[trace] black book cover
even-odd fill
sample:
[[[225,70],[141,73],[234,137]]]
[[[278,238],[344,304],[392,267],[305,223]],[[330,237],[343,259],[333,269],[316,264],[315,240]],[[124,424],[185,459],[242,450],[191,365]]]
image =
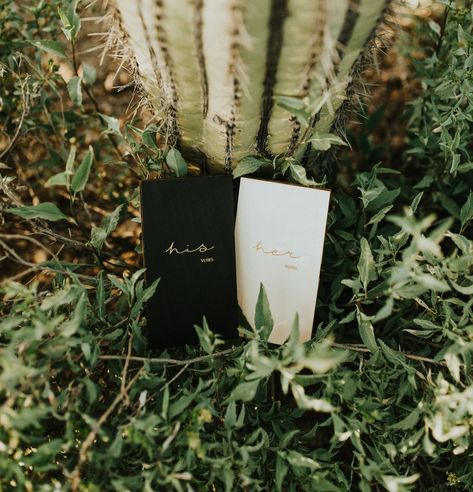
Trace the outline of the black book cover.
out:
[[[197,343],[198,339],[194,325],[202,326],[203,316],[207,319],[210,329],[226,338],[237,338],[237,306],[234,237],[234,218],[232,180],[231,176],[207,176],[143,181],[141,187],[141,203],[144,263],[146,268],[146,281],[149,286],[155,279],[160,278],[156,292],[147,304],[148,335],[151,349]]]

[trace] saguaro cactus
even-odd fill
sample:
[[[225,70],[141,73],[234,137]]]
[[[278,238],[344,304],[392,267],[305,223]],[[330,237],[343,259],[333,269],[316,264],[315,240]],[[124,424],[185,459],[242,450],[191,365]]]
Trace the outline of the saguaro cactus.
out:
[[[303,155],[312,132],[328,132],[346,96],[352,77],[353,68],[376,30],[386,8],[385,0],[114,0],[120,19],[137,62],[140,79],[161,122],[161,130],[168,145],[179,145],[184,154],[195,160],[204,160],[211,172],[229,172],[243,156]],[[303,132],[300,121],[275,102],[276,96],[299,98],[308,107],[310,117]]]

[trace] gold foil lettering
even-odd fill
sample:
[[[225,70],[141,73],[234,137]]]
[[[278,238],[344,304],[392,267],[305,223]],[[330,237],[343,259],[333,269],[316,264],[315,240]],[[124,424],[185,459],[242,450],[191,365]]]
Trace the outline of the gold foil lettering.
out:
[[[188,244],[187,244],[185,249],[179,250],[175,245],[173,240],[169,247],[165,250],[165,253],[172,254],[177,254],[181,255],[182,254],[205,253],[214,249],[216,247],[214,246],[208,246],[203,243],[199,246],[195,248],[190,249]]]
[[[258,242],[255,246],[252,247],[258,252],[260,252],[264,254],[271,255],[276,257],[283,256],[287,256],[292,259],[297,259],[302,258],[299,256],[294,256],[293,252],[289,250],[284,252],[280,252],[279,250],[275,249],[269,250],[265,250],[261,243],[263,242],[259,241]]]

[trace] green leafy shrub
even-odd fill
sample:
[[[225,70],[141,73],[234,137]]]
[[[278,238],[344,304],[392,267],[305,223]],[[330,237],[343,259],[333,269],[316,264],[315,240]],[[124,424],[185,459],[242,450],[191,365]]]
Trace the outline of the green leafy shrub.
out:
[[[1,101],[2,135],[7,135],[0,181],[2,212],[0,239],[2,268],[10,279],[1,286],[0,355],[0,490],[52,491],[57,490],[315,490],[319,491],[368,490],[471,490],[473,483],[471,434],[473,427],[473,388],[471,365],[473,322],[473,185],[471,135],[473,131],[472,10],[449,3],[439,19],[417,20],[415,34],[401,36],[397,46],[409,60],[419,88],[396,121],[406,134],[401,160],[389,168],[378,163],[380,152],[374,132],[382,120],[382,111],[368,113],[361,129],[348,135],[352,148],[339,154],[339,183],[335,184],[329,223],[313,340],[303,346],[296,343],[298,329],[282,348],[269,346],[266,341],[272,322],[263,288],[258,299],[256,329],[241,327],[241,340],[229,345],[215,337],[204,321],[198,331],[201,346],[178,349],[150,358],[144,335],[143,307],[156,285],[145,287],[135,248],[139,251],[137,235],[125,235],[137,225],[137,179],[159,173],[182,173],[179,154],[165,157],[154,140],[155,128],[140,121],[125,125],[102,109],[93,69],[73,58],[67,84],[59,70],[81,43],[78,17],[65,1],[40,2],[32,11],[8,0],[0,6]],[[382,144],[381,154],[389,154],[389,142]],[[347,175],[351,184],[341,185]]]

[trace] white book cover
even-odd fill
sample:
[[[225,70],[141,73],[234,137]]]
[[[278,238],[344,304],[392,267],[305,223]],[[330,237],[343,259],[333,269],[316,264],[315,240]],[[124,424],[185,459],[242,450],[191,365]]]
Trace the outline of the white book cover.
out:
[[[322,257],[330,195],[329,191],[270,181],[246,178],[241,178],[235,233],[238,302],[248,322],[254,324],[255,309],[261,282],[265,287],[274,322],[274,327],[269,338],[270,343],[281,344],[288,338],[295,314],[298,313],[301,343],[311,338]]]

